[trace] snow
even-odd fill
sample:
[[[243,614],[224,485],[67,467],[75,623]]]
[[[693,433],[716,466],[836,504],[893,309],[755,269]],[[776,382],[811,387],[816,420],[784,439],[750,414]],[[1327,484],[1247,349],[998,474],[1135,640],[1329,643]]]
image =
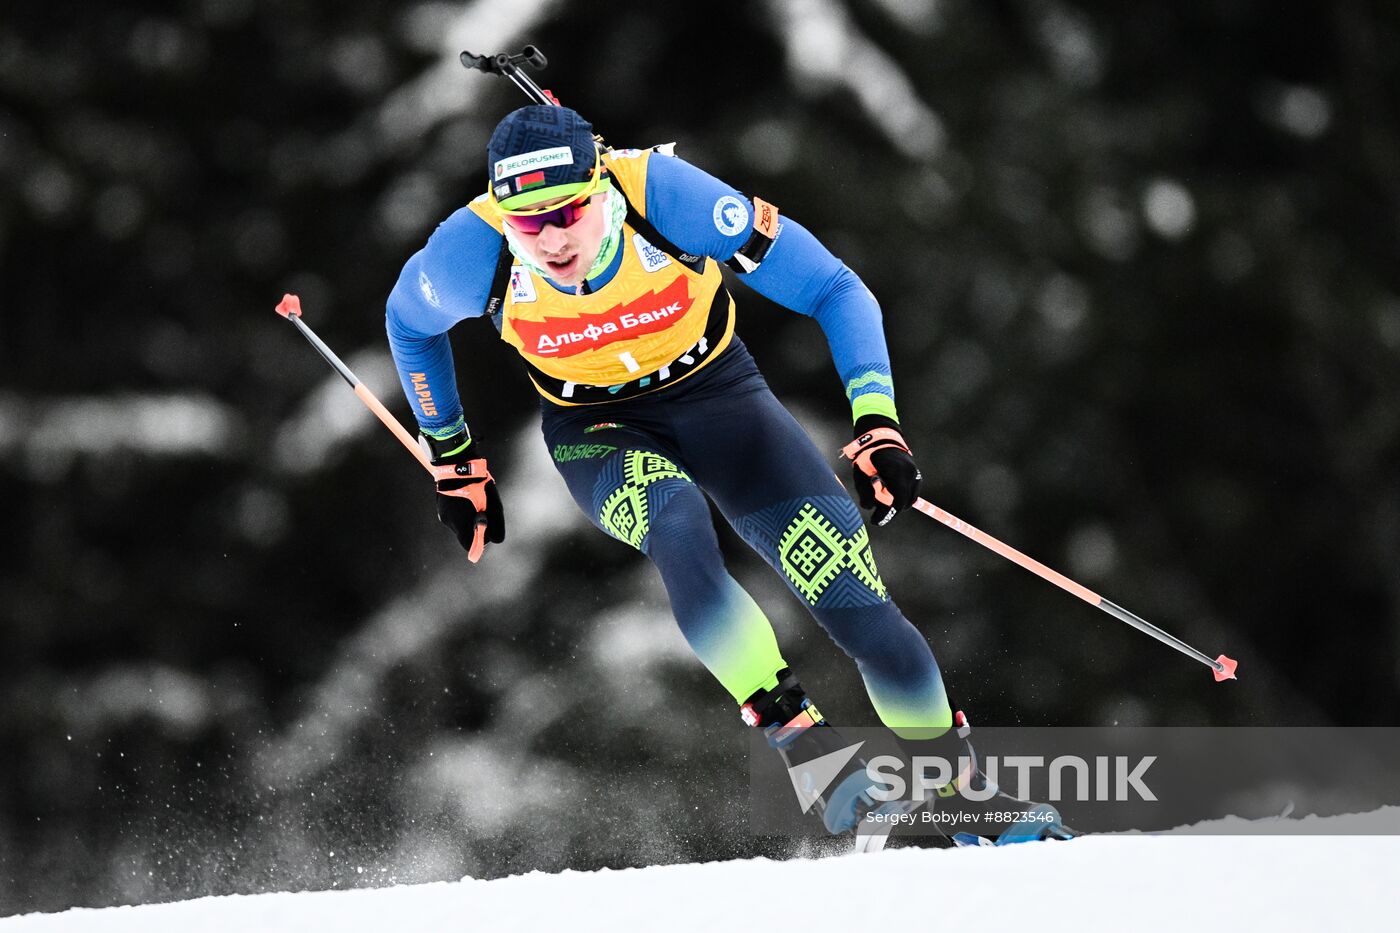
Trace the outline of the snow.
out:
[[[723,930],[835,931],[996,929],[1161,931],[1387,929],[1392,911],[1385,889],[1400,862],[1400,836],[1318,835],[1400,821],[1400,808],[1360,816],[1280,821],[1271,826],[1290,835],[1201,835],[1200,831],[1230,829],[1228,821],[1181,835],[1097,835],[1070,842],[953,850],[894,848],[879,854],[777,862],[764,859],[587,872],[567,872],[389,888],[206,898],[170,904],[27,915],[0,920],[0,933],[213,933],[329,930],[344,933],[396,930],[597,931],[665,930],[669,933]]]

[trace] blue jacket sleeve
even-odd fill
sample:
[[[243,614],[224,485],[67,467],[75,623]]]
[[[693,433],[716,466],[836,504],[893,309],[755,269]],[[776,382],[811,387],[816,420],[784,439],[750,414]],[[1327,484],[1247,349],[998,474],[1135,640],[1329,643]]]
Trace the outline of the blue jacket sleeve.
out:
[[[865,414],[880,414],[897,420],[889,359],[878,302],[858,277],[801,225],[782,214],[776,240],[758,270],[739,277],[750,287],[787,308],[814,318],[823,329],[855,419]],[[729,259],[750,237],[755,210],[744,194],[681,159],[657,154],[649,158],[646,192],[647,216],[656,229],[683,250],[723,261]]]
[[[407,261],[388,299],[386,309],[386,327],[390,348],[405,392],[423,434],[444,438],[466,428],[457,386],[455,368],[447,331],[462,319],[483,315],[503,237],[468,208],[461,208],[438,227],[424,247]]]

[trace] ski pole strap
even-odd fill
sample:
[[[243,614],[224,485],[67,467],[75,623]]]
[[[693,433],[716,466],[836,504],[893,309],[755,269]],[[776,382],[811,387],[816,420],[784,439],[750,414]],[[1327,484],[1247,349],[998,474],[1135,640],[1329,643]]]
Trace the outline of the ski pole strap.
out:
[[[484,512],[486,506],[485,483],[494,480],[483,457],[456,464],[442,464],[432,466],[432,473],[439,485],[438,492],[442,495],[454,496],[468,499],[479,512]],[[464,481],[460,487],[443,489],[441,484],[445,482],[460,482]]]
[[[863,474],[871,478],[876,499],[882,504],[891,505],[894,500],[892,495],[879,480],[878,473],[871,459],[874,453],[886,449],[897,449],[913,456],[901,433],[894,428],[880,427],[867,432],[859,436],[842,448],[841,456],[852,461]]]

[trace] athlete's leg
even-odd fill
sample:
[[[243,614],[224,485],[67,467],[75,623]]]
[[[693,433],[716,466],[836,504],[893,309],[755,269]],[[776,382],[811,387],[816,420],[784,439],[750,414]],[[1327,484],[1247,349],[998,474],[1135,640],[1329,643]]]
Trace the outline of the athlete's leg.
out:
[[[821,453],[759,378],[724,396],[689,406],[676,427],[676,442],[696,481],[714,499],[737,532],[786,579],[789,585],[837,644],[856,661],[878,716],[896,733],[909,738],[935,736],[951,726],[952,716],[941,674],[925,637],[900,613],[880,578],[860,514]]]
[[[681,632],[699,659],[740,705],[757,692],[773,688],[778,683],[777,672],[785,667],[770,623],[753,600],[725,570],[707,502],[676,454],[653,432],[633,426],[616,426],[588,432],[589,420],[546,416],[544,431],[553,460],[580,509],[601,529],[647,554],[659,570]]]

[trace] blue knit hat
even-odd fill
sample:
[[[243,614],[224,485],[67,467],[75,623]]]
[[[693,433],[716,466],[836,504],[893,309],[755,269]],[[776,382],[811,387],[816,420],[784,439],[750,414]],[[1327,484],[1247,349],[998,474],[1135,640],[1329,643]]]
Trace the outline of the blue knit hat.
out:
[[[521,108],[509,114],[495,128],[488,146],[489,183],[495,199],[508,209],[520,203],[573,194],[591,179],[598,158],[591,125],[575,111],[566,107],[535,105]]]

